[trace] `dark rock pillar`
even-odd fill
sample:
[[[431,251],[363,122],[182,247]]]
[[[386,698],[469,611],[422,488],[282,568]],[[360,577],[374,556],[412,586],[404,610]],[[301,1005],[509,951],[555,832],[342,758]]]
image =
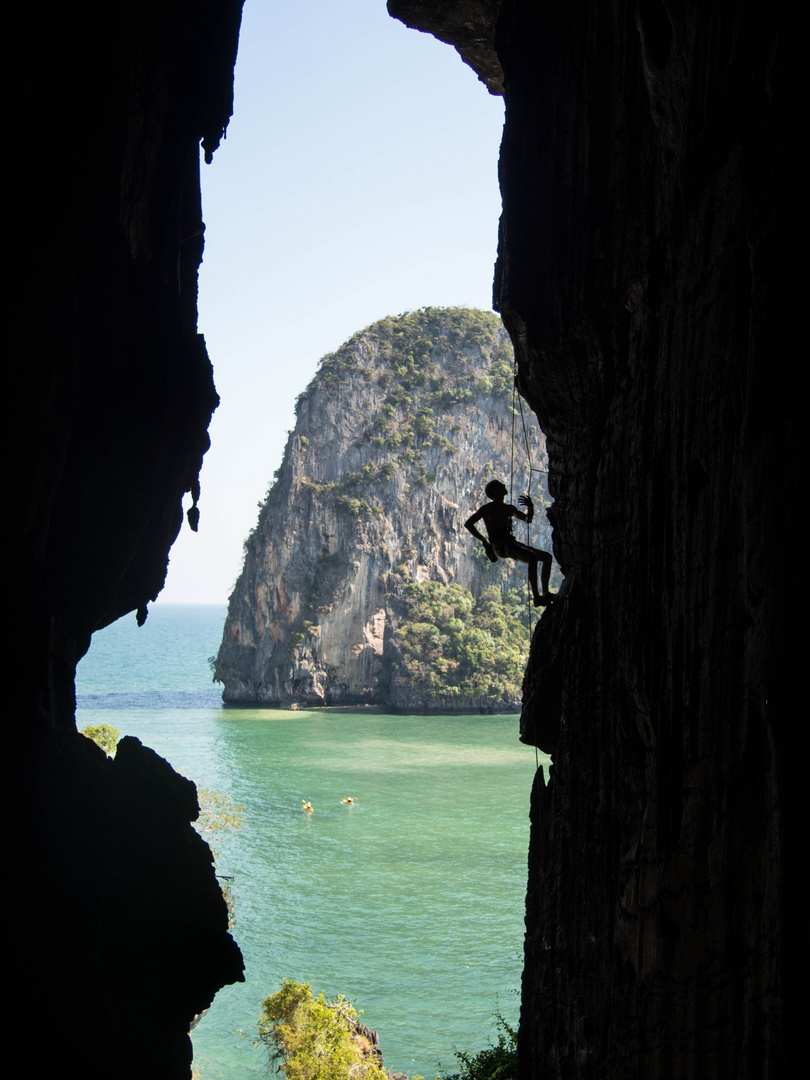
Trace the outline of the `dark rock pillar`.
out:
[[[798,489],[796,400],[788,385],[777,303],[783,292],[776,216],[781,178],[776,138],[784,104],[779,77],[777,8],[765,3],[544,3],[504,0],[491,27],[507,109],[500,165],[503,205],[495,297],[518,354],[521,387],[548,439],[555,554],[566,576],[560,599],[538,624],[525,686],[521,738],[553,753],[549,786],[539,776],[532,797],[532,834],[520,1051],[522,1077],[774,1078],[782,1067],[785,925],[782,900],[787,848],[783,774],[785,712],[798,697],[798,605],[807,576],[798,560],[802,497]],[[481,0],[427,10],[426,4],[391,1],[410,23],[451,41],[489,6]],[[492,57],[476,61],[483,78],[494,70]]]
[[[141,614],[163,586],[169,549],[183,522],[183,493],[199,498],[198,472],[208,444],[207,426],[218,401],[206,348],[196,324],[197,273],[203,242],[199,176],[199,143],[210,160],[228,123],[242,0],[174,0],[158,4],[125,1],[44,8],[30,5],[17,11],[14,35],[19,61],[7,145],[14,157],[10,221],[12,343],[6,354],[11,554],[6,596],[10,793],[14,816],[9,863],[15,872],[12,998],[20,1013],[9,1030],[36,1029],[48,1043],[26,1057],[25,1072],[36,1075],[69,1065],[82,1077],[189,1076],[188,1024],[222,984],[240,978],[241,965],[207,849],[191,828],[197,804],[185,781],[143,748],[126,747],[113,764],[75,730],[73,677],[93,632],[129,611]]]

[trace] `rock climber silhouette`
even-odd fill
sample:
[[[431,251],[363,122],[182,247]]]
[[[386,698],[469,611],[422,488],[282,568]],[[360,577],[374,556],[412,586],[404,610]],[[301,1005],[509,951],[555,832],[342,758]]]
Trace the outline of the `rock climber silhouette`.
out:
[[[525,511],[504,502],[508,490],[500,480],[492,480],[486,485],[485,492],[491,501],[480,507],[465,523],[465,528],[477,539],[481,541],[490,561],[496,562],[498,557],[516,560],[528,564],[528,577],[535,607],[551,604],[556,596],[548,590],[552,563],[551,553],[521,543],[512,535],[512,519],[517,518],[531,524],[534,514],[533,502],[528,495],[519,496],[518,501]],[[487,534],[487,538],[474,527],[478,521],[483,521]],[[541,579],[542,592],[538,590],[537,569],[542,562]]]

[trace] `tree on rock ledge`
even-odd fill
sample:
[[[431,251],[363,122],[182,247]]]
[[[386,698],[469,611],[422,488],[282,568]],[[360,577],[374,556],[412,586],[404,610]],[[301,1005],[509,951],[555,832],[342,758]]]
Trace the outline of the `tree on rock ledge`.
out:
[[[264,1000],[259,1026],[260,1039],[268,1047],[272,1061],[277,1063],[288,1080],[388,1080],[382,1065],[382,1058],[369,1035],[374,1035],[359,1023],[352,1002],[341,995],[329,1003],[323,993],[314,998],[309,984],[286,979],[279,991]]]

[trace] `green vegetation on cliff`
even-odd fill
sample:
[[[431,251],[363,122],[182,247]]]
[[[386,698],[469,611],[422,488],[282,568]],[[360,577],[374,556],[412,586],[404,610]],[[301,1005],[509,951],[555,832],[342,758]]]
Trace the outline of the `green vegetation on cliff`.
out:
[[[120,738],[120,734],[117,729],[106,723],[102,723],[97,725],[88,724],[81,730],[81,734],[94,742],[109,756],[113,756],[118,742]]]
[[[511,409],[514,358],[511,343],[504,335],[498,315],[474,309],[426,308],[394,317],[387,317],[358,333],[334,353],[323,358],[312,384],[297,398],[296,409],[320,390],[333,400],[342,400],[348,387],[358,378],[368,387],[368,397],[361,399],[360,416],[365,425],[355,444],[373,451],[377,461],[368,462],[359,472],[345,471],[337,482],[304,480],[308,491],[328,499],[353,518],[374,513],[374,502],[361,497],[359,492],[379,482],[393,480],[398,468],[412,475],[411,482],[420,487],[435,482],[435,473],[428,471],[425,462],[429,448],[436,447],[452,455],[459,449],[451,437],[462,430],[451,413],[482,399],[490,401],[493,409]],[[245,542],[245,551],[261,526],[265,507],[274,502],[282,472],[279,468],[267,496],[255,530]],[[319,442],[315,435],[298,435],[298,454],[304,454]],[[471,365],[469,351],[487,357],[485,366]],[[454,357],[450,365],[438,358]]]
[[[459,1073],[445,1075],[443,1080],[517,1080],[518,1073],[517,1050],[517,1032],[499,1015],[498,1020],[499,1033],[495,1043],[474,1054],[462,1052],[455,1054],[462,1067]]]
[[[377,1035],[361,1025],[352,1000],[340,995],[331,1002],[321,993],[315,997],[309,984],[285,978],[280,990],[264,999],[259,1022],[259,1037],[268,1050],[271,1062],[290,1080],[388,1080],[390,1074],[384,1068],[379,1046],[373,1046],[369,1035],[376,1040]],[[517,1031],[498,1015],[499,1032],[495,1043],[475,1053],[459,1052],[455,1054],[461,1066],[460,1072],[438,1076],[435,1080],[517,1080]],[[411,1080],[424,1080],[420,1075]]]
[[[473,698],[494,703],[507,703],[518,699],[528,651],[527,596],[525,589],[512,588],[502,593],[494,587],[487,587],[477,599],[460,585],[445,586],[437,581],[407,585],[404,597],[406,611],[393,636],[398,658],[394,662],[394,678],[422,691],[437,696]]]
[[[285,978],[281,989],[264,1000],[259,1026],[259,1037],[268,1049],[272,1060],[284,1074],[287,1080],[388,1080],[387,1074],[378,1062],[370,1042],[363,1032],[351,1000],[340,995],[333,1001],[327,1001],[322,993],[314,998],[310,985]]]

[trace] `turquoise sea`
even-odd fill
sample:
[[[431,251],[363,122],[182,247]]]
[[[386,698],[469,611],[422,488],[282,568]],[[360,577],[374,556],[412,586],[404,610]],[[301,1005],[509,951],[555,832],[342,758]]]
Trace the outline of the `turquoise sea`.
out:
[[[261,1001],[288,977],[309,982],[316,992],[353,997],[365,1023],[378,1031],[387,1068],[429,1078],[456,1068],[455,1050],[479,1050],[495,1036],[497,1012],[513,1023],[517,1020],[528,838],[528,800],[535,764],[535,751],[518,743],[516,716],[421,717],[359,712],[224,709],[206,660],[218,647],[226,611],[224,605],[156,605],[140,630],[132,615],[97,634],[77,673],[78,725],[106,722],[156,750],[180,772],[245,806],[245,826],[221,842],[220,872],[232,875],[237,918],[234,932],[246,960],[246,983],[224,988],[194,1032],[195,1069],[203,1079],[256,1080],[267,1076],[267,1053],[254,1045]],[[301,810],[304,798],[312,803],[313,813]],[[351,807],[340,801],[349,795],[358,801]]]

